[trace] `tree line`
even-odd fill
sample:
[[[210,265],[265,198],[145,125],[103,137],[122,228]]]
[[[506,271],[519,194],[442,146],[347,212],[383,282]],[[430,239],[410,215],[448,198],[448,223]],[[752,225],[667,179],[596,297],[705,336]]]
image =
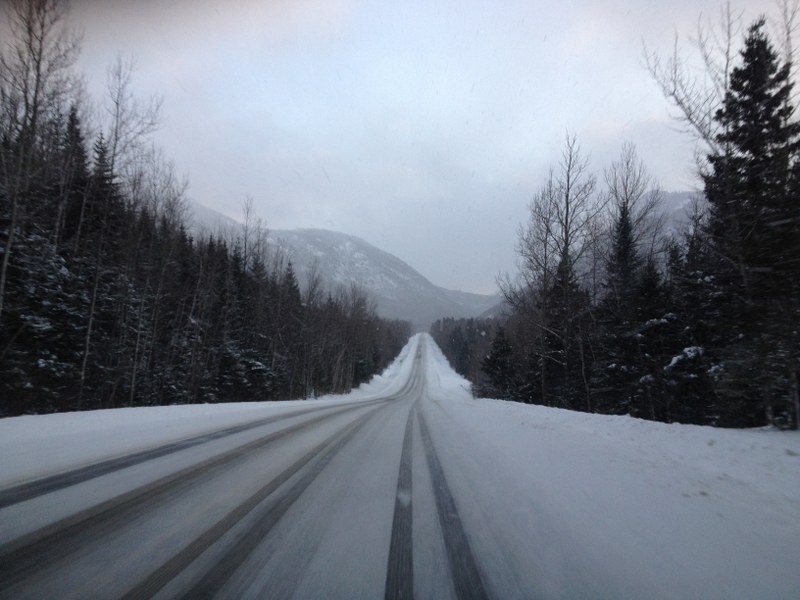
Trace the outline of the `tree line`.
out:
[[[484,379],[483,366],[483,360],[488,353],[496,331],[497,323],[495,319],[470,318],[464,319],[449,317],[438,320],[431,325],[429,333],[448,359],[451,366],[456,372],[471,381],[480,384]]]
[[[521,227],[518,238],[519,276],[499,281],[509,314],[495,325],[490,344],[470,333],[474,322],[437,322],[433,332],[452,364],[472,379],[474,394],[603,414],[626,414],[651,420],[735,427],[772,426],[796,428],[800,411],[800,129],[793,101],[791,53],[781,57],[768,36],[764,17],[747,27],[738,56],[729,51],[716,62],[709,40],[722,40],[703,31],[697,38],[715,94],[690,79],[687,64],[674,55],[667,63],[648,56],[651,72],[703,148],[698,165],[703,188],[690,211],[688,227],[680,234],[666,233],[657,187],[631,145],[624,146],[619,159],[606,169],[600,185],[574,137],[568,136],[560,161],[531,200],[529,221]],[[734,20],[728,10],[725,30],[731,43]]]
[[[252,223],[252,203],[246,206],[246,222],[239,235],[190,234],[185,221],[185,185],[149,139],[158,122],[159,99],[141,102],[131,94],[132,62],[119,59],[110,69],[101,116],[92,116],[75,67],[81,42],[66,25],[66,4],[58,0],[16,0],[8,6],[11,37],[0,59],[0,415],[161,404],[302,398],[352,389],[386,366],[408,340],[410,324],[379,319],[365,293],[356,287],[325,291],[314,273],[302,291],[290,262],[268,250],[264,230]]]

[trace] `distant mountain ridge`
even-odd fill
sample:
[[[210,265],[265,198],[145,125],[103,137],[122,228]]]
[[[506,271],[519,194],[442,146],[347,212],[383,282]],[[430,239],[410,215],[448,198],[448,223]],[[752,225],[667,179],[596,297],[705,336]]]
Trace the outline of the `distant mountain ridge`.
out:
[[[381,317],[408,320],[419,329],[427,329],[434,320],[446,317],[476,317],[497,304],[499,297],[445,289],[435,285],[401,259],[370,244],[361,238],[338,232],[320,229],[299,229],[295,230],[268,230],[268,239],[275,249],[282,251],[287,260],[291,261],[300,283],[304,286],[315,264],[324,286],[331,289],[341,286],[347,287],[354,283],[364,289],[375,303],[377,312]],[[217,231],[236,230],[241,225],[219,213],[201,205],[193,205],[195,227]]]

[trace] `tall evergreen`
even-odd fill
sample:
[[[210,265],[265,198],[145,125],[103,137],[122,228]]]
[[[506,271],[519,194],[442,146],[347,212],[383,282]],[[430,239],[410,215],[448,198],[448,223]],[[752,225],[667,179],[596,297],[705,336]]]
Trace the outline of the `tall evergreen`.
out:
[[[611,247],[606,263],[605,293],[598,308],[600,356],[594,366],[591,400],[593,410],[615,414],[639,414],[634,399],[637,383],[642,376],[642,352],[635,315],[638,304],[638,283],[641,260],[635,239],[629,199],[621,196],[616,203],[617,212],[611,235]]]
[[[611,252],[606,264],[608,301],[614,304],[614,309],[624,318],[629,317],[633,307],[633,298],[636,287],[638,271],[642,263],[636,244],[634,236],[630,204],[624,199],[620,204],[618,213],[612,234]]]
[[[63,206],[60,207],[56,229],[56,244],[65,243],[69,245],[78,232],[85,208],[89,181],[89,173],[88,160],[82,128],[76,105],[73,104],[70,109],[64,143],[63,164],[63,183],[62,198]]]
[[[499,326],[491,343],[490,350],[482,362],[482,368],[488,379],[487,384],[481,393],[489,397],[503,399],[517,399],[517,371],[514,365],[513,350],[506,337],[505,328]]]
[[[727,339],[720,340],[723,344],[717,389],[723,400],[721,405],[722,421],[729,425],[788,424],[795,419],[799,340],[795,330],[798,316],[796,283],[800,260],[797,237],[800,207],[793,179],[800,141],[800,126],[794,118],[791,96],[790,65],[781,62],[765,31],[765,21],[762,17],[749,28],[741,55],[741,63],[731,71],[729,88],[715,118],[720,128],[716,140],[719,150],[708,157],[710,170],[704,177],[706,195],[710,206],[709,227],[715,272],[726,299],[721,318],[731,325]]]
[[[549,316],[548,327],[542,331],[543,346],[540,377],[546,378],[548,397],[543,400],[546,404],[559,407],[583,410],[587,407],[587,387],[589,362],[587,358],[587,338],[591,323],[589,294],[578,282],[572,259],[567,255],[560,260],[550,287],[542,291],[542,308]]]
[[[790,187],[791,168],[796,161],[800,136],[800,124],[793,120],[794,109],[790,101],[792,84],[789,78],[790,64],[781,63],[764,30],[766,21],[761,17],[749,29],[741,55],[742,63],[731,71],[729,87],[722,106],[714,116],[721,130],[716,137],[719,151],[708,156],[710,171],[704,176],[705,190],[710,207],[709,229],[719,260],[718,270],[727,276],[731,284],[747,297],[773,293],[784,284],[782,276],[787,269],[797,269],[797,256],[788,255],[798,247],[790,238],[791,229],[797,224],[799,204]]]

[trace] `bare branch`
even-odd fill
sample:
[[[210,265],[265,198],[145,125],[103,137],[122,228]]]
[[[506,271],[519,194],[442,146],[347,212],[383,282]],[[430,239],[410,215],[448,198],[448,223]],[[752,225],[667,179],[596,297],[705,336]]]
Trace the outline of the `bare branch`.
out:
[[[784,62],[789,65],[790,81],[797,84],[798,67],[800,68],[796,55],[796,47],[795,40],[800,30],[800,0],[775,0],[779,15],[777,22],[773,21],[773,28],[776,32]],[[800,93],[797,85],[793,87],[791,100],[793,104],[797,104],[796,99]]]
[[[135,68],[135,60],[133,56],[124,57],[119,54],[107,72],[107,92],[105,107],[109,120],[107,137],[109,141],[111,171],[124,173],[129,168],[137,150],[158,127],[162,100],[161,96],[151,96],[145,103],[135,98],[131,90],[132,79]]]
[[[699,63],[699,69],[693,63],[691,53],[686,53],[680,46],[678,34],[675,34],[672,53],[665,58],[644,46],[644,56],[646,68],[666,99],[677,109],[676,119],[683,124],[683,130],[694,138],[705,150],[696,154],[699,159],[698,169],[702,170],[702,156],[719,150],[717,140],[718,126],[714,117],[725,96],[734,55],[734,41],[741,31],[742,13],[735,13],[728,2],[722,8],[716,24],[701,17],[698,21],[697,30],[694,36],[689,38],[690,45],[694,47]]]
[[[24,211],[31,208],[28,196],[31,184],[34,147],[41,135],[42,123],[48,111],[52,114],[63,114],[67,99],[80,82],[71,71],[80,50],[80,37],[67,28],[65,22],[66,4],[58,0],[14,0],[9,6],[10,39],[0,53],[0,98],[2,102],[3,134],[18,145],[16,156],[11,161],[3,160],[2,166],[3,191],[0,211],[9,221],[0,267],[0,317],[3,311],[7,275],[17,230],[24,217]]]
[[[635,145],[629,142],[624,142],[619,160],[614,162],[605,172],[605,181],[609,191],[610,201],[617,215],[626,207],[630,215],[634,242],[638,247],[645,239],[650,239],[650,252],[654,249],[657,240],[662,235],[664,218],[658,211],[662,197],[658,184],[647,171],[645,165],[638,157]]]

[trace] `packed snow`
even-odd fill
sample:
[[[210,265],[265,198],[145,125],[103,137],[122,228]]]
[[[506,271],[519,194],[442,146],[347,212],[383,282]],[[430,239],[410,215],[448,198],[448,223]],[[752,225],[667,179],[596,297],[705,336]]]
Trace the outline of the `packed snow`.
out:
[[[624,417],[601,416],[471,397],[469,383],[454,373],[429,336],[417,335],[385,373],[348,395],[303,401],[303,407],[316,403],[351,402],[397,392],[411,369],[418,345],[424,345],[426,388],[420,406],[429,424],[464,525],[482,569],[493,574],[493,593],[502,597],[592,598],[797,598],[800,594],[800,433],[769,430],[732,430],[655,423]],[[0,419],[0,488],[58,471],[298,407],[298,402],[284,402],[135,408]]]
[[[386,370],[347,395],[332,395],[300,401],[183,405],[139,408],[127,408],[13,417],[0,419],[0,453],[4,458],[0,463],[0,489],[29,480],[122,455],[262,418],[294,411],[300,406],[307,407],[334,402],[357,402],[393,393],[400,388],[412,365],[408,356],[413,348],[408,344]]]

